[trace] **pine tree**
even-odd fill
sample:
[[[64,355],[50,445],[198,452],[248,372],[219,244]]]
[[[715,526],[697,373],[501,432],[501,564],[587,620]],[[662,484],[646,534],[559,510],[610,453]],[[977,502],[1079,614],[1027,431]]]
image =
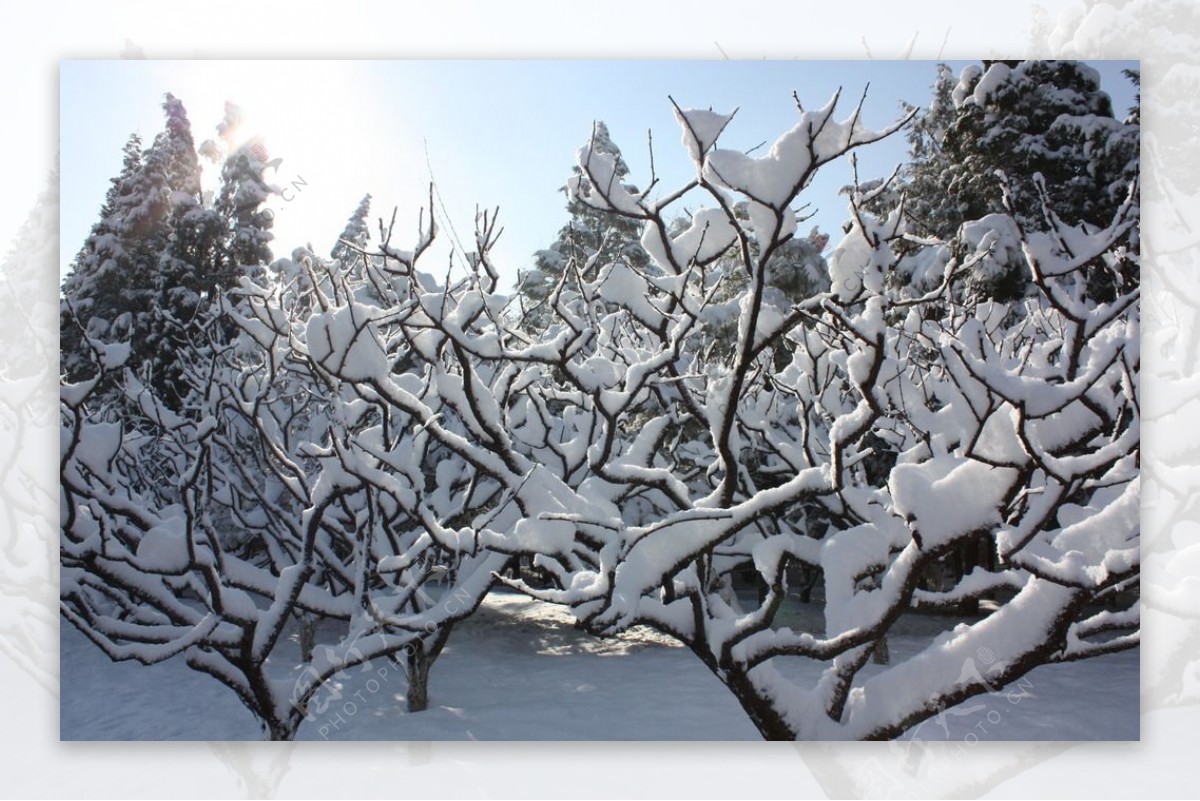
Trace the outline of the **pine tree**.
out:
[[[968,154],[978,154],[988,165],[1009,172],[1017,213],[1027,225],[1041,227],[1044,223],[1039,196],[1033,185],[1033,173],[1041,173],[1048,185],[1050,206],[1068,223],[1107,223],[1124,199],[1129,181],[1137,169],[1137,129],[1116,120],[1109,95],[1101,90],[1098,73],[1077,61],[1026,61],[1012,67],[1002,62],[994,63],[976,78],[973,70],[962,75],[954,96],[961,112],[949,144]]]
[[[1139,168],[1139,129],[1136,116],[1124,121],[1116,120],[1109,95],[1101,90],[1098,72],[1081,63],[1070,61],[997,61],[966,67],[955,82],[948,68],[940,65],[929,109],[919,116],[908,134],[911,162],[904,175],[907,213],[914,233],[950,241],[957,237],[962,223],[1006,212],[1004,193],[1007,184],[1015,221],[1029,231],[1047,230],[1046,205],[1068,224],[1102,227],[1110,222]],[[1022,296],[1029,282],[1021,259],[1013,258],[976,282],[990,295],[1003,300]],[[1088,277],[1088,293],[1100,300],[1112,296],[1115,278],[1108,270],[1098,270]],[[1048,193],[1045,202],[1037,188],[1035,176],[1041,174]]]
[[[1126,69],[1121,72],[1134,86],[1136,90],[1134,105],[1130,108],[1124,121],[1127,124],[1140,125],[1141,83],[1141,71],[1136,69]]]
[[[228,155],[222,168],[221,185],[215,205],[215,210],[228,221],[229,229],[228,253],[233,269],[254,280],[260,280],[273,258],[269,243],[274,239],[270,231],[273,225],[273,214],[263,206],[274,190],[264,179],[264,166],[255,155],[255,146],[262,143],[257,139],[251,139]]]
[[[985,175],[986,170],[969,168],[958,151],[951,149],[955,141],[946,142],[959,116],[952,96],[957,80],[948,66],[939,64],[929,107],[915,117],[907,133],[910,160],[903,176],[906,192],[906,213],[914,225],[914,233],[946,239],[952,238],[963,220],[980,218],[990,211],[990,190],[993,180]],[[905,111],[912,111],[913,107],[905,103]]]
[[[997,236],[992,255],[976,263],[966,290],[1000,301],[1017,300],[1035,291],[1021,249],[999,243],[1019,241],[1018,227],[1030,235],[1049,230],[1048,210],[1068,224],[1094,231],[1108,226],[1139,171],[1139,116],[1136,107],[1125,120],[1116,119],[1109,94],[1101,90],[1098,72],[1074,61],[984,61],[982,66],[970,65],[956,78],[945,64],[939,66],[929,107],[917,116],[908,132],[910,162],[901,175],[901,186],[883,202],[894,203],[902,192],[910,232],[943,240],[960,258],[975,250],[989,234]],[[1138,282],[1135,257],[1113,264],[1097,258],[1084,272],[1080,292],[1095,302],[1109,301]],[[901,242],[896,245],[902,257],[891,280],[923,283],[917,290],[930,289],[942,276],[942,270],[929,271],[919,247]],[[975,566],[988,563],[992,555],[971,541],[939,561],[940,580],[956,580]],[[1131,232],[1123,243],[1128,254],[1137,254],[1136,233]],[[935,315],[944,310],[934,306],[927,313]],[[1037,188],[1039,174],[1045,195]]]
[[[265,196],[261,174],[245,164],[245,151],[234,154],[244,159],[224,168],[221,196],[216,207],[205,206],[197,150],[185,107],[179,99],[168,93],[162,105],[166,120],[164,129],[144,151],[136,134],[126,144],[122,171],[112,182],[101,213],[62,288],[61,334],[62,372],[68,383],[94,376],[97,369],[93,345],[127,342],[131,351],[126,366],[175,410],[181,409],[188,392],[180,364],[189,357],[188,348],[203,347],[202,327],[211,323],[206,314],[218,292],[237,285],[243,275],[259,275],[270,254],[268,247],[270,219],[252,199]],[[112,401],[114,387],[98,396]]]
[[[67,382],[77,382],[91,375],[95,368],[85,337],[101,338],[105,336],[122,303],[120,282],[130,269],[122,240],[126,226],[124,215],[134,188],[134,180],[142,166],[142,143],[138,134],[132,134],[126,142],[121,172],[111,180],[97,223],[93,227],[62,286],[63,299],[60,314],[60,369]]]
[[[194,341],[195,332],[189,330],[217,288],[234,282],[222,244],[225,226],[221,216],[202,204],[201,172],[196,148],[184,106],[169,93],[164,108],[167,114],[167,130],[160,136],[162,147],[151,151],[161,154],[172,189],[167,241],[159,248],[155,284],[154,310],[147,337],[148,353],[144,379],[158,390],[160,395],[175,411],[181,408],[188,389],[183,380],[182,362],[188,358],[187,351]]]
[[[155,347],[151,360],[150,379],[168,406],[177,412],[182,408],[190,388],[184,379],[186,362],[195,348],[203,347],[204,329],[210,321],[211,304],[219,291],[236,285],[240,274],[234,269],[224,245],[229,233],[225,219],[211,208],[205,208],[198,199],[189,196],[178,198],[171,217],[172,234],[168,245],[160,257],[155,315],[152,324],[151,337]]]
[[[146,379],[162,343],[155,317],[163,286],[159,273],[159,259],[170,243],[172,206],[199,196],[199,169],[185,109],[178,99],[168,93],[162,102],[167,124],[146,151],[138,153],[140,142],[136,136],[127,141],[122,171],[110,188],[100,216],[63,285],[62,342],[62,369],[68,382],[90,377],[96,370],[92,346],[87,340],[107,344],[127,342],[131,352],[125,365]]]
[[[620,258],[639,271],[648,267],[649,257],[640,245],[641,225],[637,220],[608,217],[582,201],[574,200],[568,202],[569,221],[560,230],[554,243],[534,255],[534,268],[518,273],[518,291],[525,299],[526,325],[536,330],[544,327],[551,317],[545,305],[561,282],[569,290],[577,284],[572,272],[585,270],[589,262],[599,267]],[[603,121],[596,121],[589,146],[593,151],[613,156],[616,164],[615,180],[622,181],[629,175],[629,169]],[[575,166],[574,175],[580,175],[580,169]]]
[[[369,241],[370,235],[368,224],[371,204],[371,194],[366,194],[348,220],[346,226],[331,250],[330,257],[339,260],[346,264],[359,258],[359,254],[355,251],[353,247],[364,248]]]

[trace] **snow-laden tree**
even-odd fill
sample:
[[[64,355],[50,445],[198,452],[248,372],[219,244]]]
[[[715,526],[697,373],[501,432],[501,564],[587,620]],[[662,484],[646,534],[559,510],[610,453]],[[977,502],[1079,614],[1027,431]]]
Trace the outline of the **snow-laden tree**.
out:
[[[585,145],[570,185],[572,199],[645,226],[641,244],[655,263],[643,271],[617,259],[580,278],[577,296],[553,299],[555,318],[538,341],[507,324],[488,259],[480,257],[474,275],[451,287],[417,286],[408,276],[414,253],[391,255],[412,294],[398,310],[359,309],[358,337],[329,352],[356,403],[380,403],[421,421],[422,430],[470,466],[470,480],[440,484],[466,507],[481,483],[496,494],[487,511],[448,520],[424,510],[425,535],[448,552],[524,552],[553,578],[550,589],[509,582],[533,596],[569,606],[589,630],[606,635],[643,623],[678,637],[729,687],[766,738],[889,738],[952,704],[1003,685],[1044,663],[1069,661],[1137,645],[1138,369],[1136,287],[1107,304],[1084,299],[1076,273],[1094,261],[1127,258],[1116,244],[1138,224],[1129,199],[1103,231],[1068,225],[1045,203],[1046,232],[1031,232],[1018,220],[986,219],[974,250],[963,260],[935,244],[898,256],[892,245],[906,235],[900,208],[879,219],[864,210],[885,187],[852,194],[850,230],[828,259],[830,289],[782,307],[771,301],[768,265],[797,229],[793,205],[821,165],[893,132],[865,130],[858,109],[838,123],[835,101],[808,112],[760,158],[716,146],[732,116],[697,110],[678,110],[684,145],[695,166],[695,180],[655,201],[616,180],[616,158]],[[882,669],[862,670],[883,639],[914,607],[952,603],[967,597],[989,598],[986,616],[948,626],[918,653]],[[1038,294],[1015,309],[958,289],[974,267],[1004,247],[1025,257]],[[693,348],[721,290],[721,273],[709,269],[732,250],[748,280],[737,300],[735,339],[723,353]],[[807,565],[823,577],[824,618],[814,625],[779,620],[789,564]],[[979,539],[995,553],[996,569],[978,568],[937,593],[919,588],[924,571],[952,548]],[[668,222],[668,207],[695,188],[711,199],[681,232]],[[760,602],[738,595],[730,581],[733,569],[750,564],[770,588]],[[928,291],[886,280],[895,269],[941,277]],[[426,368],[396,373],[398,357],[416,352]]]
[[[1194,534],[1200,488],[1200,432],[1193,426],[1200,341],[1198,336],[1200,285],[1197,278],[1197,199],[1200,194],[1200,164],[1192,156],[1200,145],[1200,75],[1195,68],[1194,42],[1180,31],[1193,31],[1200,17],[1198,5],[1174,0],[1152,3],[1110,3],[1087,0],[1073,3],[1032,29],[1030,45],[1037,52],[1072,57],[1141,53],[1138,93],[1146,97],[1148,125],[1142,147],[1148,163],[1141,186],[1146,225],[1143,240],[1146,254],[1143,348],[1150,387],[1143,408],[1144,432],[1153,457],[1144,465],[1146,534],[1142,552],[1146,565],[1142,600],[1148,623],[1162,649],[1142,662],[1142,711],[1197,704],[1200,696],[1200,585],[1194,579],[1200,542]]]
[[[139,137],[132,135],[125,146],[121,173],[112,179],[99,215],[100,219],[94,224],[63,285],[64,294],[72,301],[63,304],[60,314],[60,361],[62,373],[68,380],[75,381],[94,371],[90,354],[84,346],[85,331],[90,330],[93,336],[102,334],[113,314],[105,310],[111,303],[110,296],[115,294],[120,273],[128,269],[120,239],[124,229],[124,213],[119,213],[127,203],[127,197],[133,190],[133,180],[140,168],[142,156],[142,145]]]
[[[141,340],[153,317],[153,298],[157,254],[166,240],[165,223],[169,212],[171,190],[165,168],[169,158],[162,149],[171,143],[171,137],[160,135],[150,149],[142,153],[140,139],[132,136],[127,143],[121,173],[112,181],[98,219],[62,286],[64,300],[61,315],[61,367],[68,380],[76,381],[95,373],[96,367],[90,358],[89,338],[109,342],[127,339]],[[146,350],[139,346],[131,366],[139,367]]]
[[[615,154],[585,144],[567,186],[572,202],[639,226],[646,265],[594,254],[547,298],[545,329],[531,330],[513,299],[501,294],[489,253],[498,229],[493,215],[481,214],[468,267],[440,281],[420,269],[435,230],[422,228],[413,250],[398,249],[387,230],[376,252],[360,253],[361,276],[302,252],[280,265],[272,288],[243,282],[241,304],[223,303],[244,337],[194,365],[208,379],[194,415],[174,417],[130,378],[126,390],[160,431],[105,422],[88,409],[89,384],[64,387],[64,614],[116,658],[156,659],[180,653],[233,688],[275,736],[290,736],[328,678],[355,664],[398,653],[436,656],[449,626],[474,610],[495,579],[572,610],[583,626],[602,636],[644,623],[679,639],[731,690],[765,738],[891,738],[949,706],[1012,681],[1035,667],[1137,646],[1138,521],[1138,287],[1102,303],[1084,293],[1084,270],[1137,258],[1121,248],[1138,225],[1132,193],[1103,228],[1062,220],[1044,198],[1042,228],[1032,229],[1013,207],[962,225],[969,252],[907,235],[902,207],[880,208],[888,183],[851,190],[847,234],[823,262],[828,275],[784,292],[779,269],[795,246],[798,201],[821,166],[899,130],[906,120],[874,132],[862,124],[862,103],[838,122],[838,96],[818,110],[805,110],[762,157],[718,145],[733,115],[676,108],[693,180],[654,196],[621,180]],[[882,668],[866,662],[918,607],[953,603],[985,597],[984,616],[947,622],[919,651]],[[1036,293],[1008,304],[985,299],[965,285],[978,267],[1003,252],[1024,258]],[[305,679],[272,673],[267,661],[289,624],[309,618],[339,622],[329,644],[298,660]],[[937,590],[922,589],[926,570],[967,542],[984,545],[995,558]],[[820,579],[818,615],[799,614],[786,594],[793,565]],[[549,588],[500,577],[512,557],[528,557],[549,579]],[[173,458],[150,463],[136,457],[149,436],[166,437]],[[768,588],[760,597],[738,591],[735,572],[752,569]],[[116,345],[98,348],[97,360],[115,370],[126,354]],[[434,572],[447,578],[441,595],[420,594]],[[675,207],[705,197],[681,227]]]
[[[186,110],[179,99],[168,93],[163,101],[165,128],[144,151],[137,135],[128,139],[121,173],[113,179],[98,219],[62,285],[61,336],[61,367],[67,381],[76,382],[93,376],[100,369],[93,358],[97,346],[126,343],[132,348],[126,364],[177,412],[188,390],[180,366],[187,361],[195,319],[219,290],[235,286],[244,274],[260,277],[269,258],[269,212],[262,205],[269,193],[260,173],[240,149],[224,162],[220,192],[215,204],[209,204],[201,185],[201,167]],[[100,388],[100,395],[113,399],[120,394]],[[212,143],[205,143],[200,149],[212,156]]]
[[[533,268],[519,272],[518,287],[525,323],[532,330],[541,331],[553,318],[551,296],[564,291],[573,294],[577,291],[579,276],[593,268],[620,259],[639,270],[645,269],[650,261],[639,243],[641,228],[637,219],[605,216],[589,205],[575,199],[568,194],[567,210],[571,217],[559,231],[555,241],[535,254]],[[617,184],[627,179],[629,170],[604,121],[596,121],[587,147],[594,152],[611,157],[614,161],[614,170],[609,180]],[[573,178],[586,181],[575,167]],[[631,184],[625,189],[637,191]]]
[[[244,273],[253,275],[263,270],[272,260],[270,245],[272,239],[273,215],[264,205],[274,191],[264,176],[264,164],[255,154],[255,147],[262,144],[258,139],[250,139],[226,156],[221,173],[221,187],[213,207],[229,221],[228,249],[230,258]]]
[[[163,352],[173,350],[157,317],[165,289],[160,274],[160,258],[174,238],[172,221],[180,205],[188,206],[200,200],[200,171],[187,113],[179,99],[168,93],[162,105],[166,120],[164,129],[143,153],[136,135],[126,144],[122,172],[113,180],[98,220],[63,284],[62,337],[62,368],[71,382],[94,374],[97,368],[90,360],[92,339],[105,343],[129,342],[131,346],[129,366],[149,381],[165,388],[170,377],[155,372]]]
[[[612,630],[643,621],[676,633],[732,688],[765,735],[774,737],[851,738],[894,736],[938,709],[1012,680],[1036,665],[1134,645],[1136,633],[1110,638],[1109,631],[1135,628],[1138,526],[1137,286],[1107,305],[1084,301],[1076,274],[1095,259],[1126,259],[1118,244],[1137,225],[1130,197],[1103,231],[1070,226],[1057,218],[1042,192],[1047,233],[1032,233],[1015,219],[985,221],[971,257],[959,263],[938,247],[905,256],[943,279],[927,293],[889,290],[885,275],[897,266],[890,243],[905,234],[899,208],[882,221],[862,211],[870,197],[854,197],[850,232],[829,258],[832,291],[780,313],[767,307],[763,264],[745,260],[753,288],[742,298],[735,357],[727,364],[689,365],[672,384],[681,397],[670,411],[679,416],[689,405],[707,418],[714,463],[709,495],[672,498],[681,507],[651,524],[619,532],[599,550],[600,570],[573,573],[561,592],[542,595],[572,604],[593,629]],[[705,112],[681,113],[685,141],[716,210],[704,236],[731,229],[712,245],[756,239],[765,254],[788,238],[795,223],[786,210],[823,154],[844,152],[855,141],[856,117],[839,129],[824,110],[780,138],[768,156],[755,160],[712,145],[727,119]],[[949,630],[921,653],[865,680],[857,678],[872,648],[910,605],[949,602],[1002,589],[1000,608],[979,622]],[[1039,294],[1016,316],[1007,305],[971,300],[952,290],[973,267],[1004,247],[1025,257]],[[677,285],[648,282],[637,305],[673,313],[660,327],[667,345],[705,295],[686,293],[698,254],[666,243],[650,252]],[[773,625],[788,560],[820,568],[825,579],[824,631],[797,631]],[[998,571],[975,570],[942,594],[918,590],[921,569],[960,542],[985,536],[1001,562]],[[756,609],[723,591],[718,562],[747,555],[773,590]],[[820,682],[805,689],[789,679],[794,657],[828,662]],[[819,540],[801,527],[795,513],[815,500],[831,517]],[[776,340],[789,343],[792,363],[776,371],[760,355]],[[640,466],[670,469],[673,446],[638,451]],[[643,202],[618,195],[592,195],[595,203],[619,213],[632,213]],[[741,228],[728,210],[739,195],[752,205],[751,225]],[[751,461],[777,476],[769,485],[752,480]],[[661,207],[643,207],[651,231]],[[1116,611],[1096,607],[1104,597],[1119,605]],[[872,458],[890,451],[891,464]],[[975,655],[987,648],[986,668]]]
[[[128,345],[93,343],[101,372],[91,379],[61,387],[62,467],[61,613],[114,659],[152,663],[178,656],[227,685],[255,715],[271,739],[290,739],[304,720],[319,720],[337,700],[334,679],[356,666],[407,675],[409,709],[425,708],[428,674],[455,622],[473,611],[509,557],[503,554],[446,552],[424,533],[421,511],[452,517],[459,512],[448,490],[427,500],[427,483],[458,481],[464,469],[443,446],[423,433],[414,419],[380,403],[348,403],[343,379],[326,366],[342,346],[369,363],[373,353],[354,344],[368,320],[364,286],[353,286],[339,262],[323,262],[306,252],[274,265],[279,280],[268,288],[245,278],[237,297],[226,297],[202,319],[209,347],[194,350],[180,369],[196,391],[180,413],[127,369],[119,382],[133,411],[113,422],[93,400],[97,387],[121,370],[129,355]],[[229,343],[225,330],[231,323],[242,333]],[[414,492],[429,503],[418,513]]]
[[[237,285],[242,273],[241,269],[230,257],[226,244],[228,236],[228,220],[215,209],[205,206],[198,195],[178,193],[168,221],[171,233],[168,242],[159,255],[157,271],[154,277],[153,314],[148,326],[148,334],[155,347],[147,359],[143,373],[156,392],[171,409],[178,411],[184,406],[188,395],[194,389],[189,380],[189,365],[195,351],[205,347],[204,338],[217,333],[212,329],[204,330],[207,310],[220,291]]]
[[[1104,228],[1125,200],[1139,169],[1140,127],[1135,116],[1118,118],[1095,70],[1079,61],[993,61],[967,67],[957,76],[941,65],[928,108],[920,112],[908,134],[910,154],[902,176],[908,200],[906,211],[915,233],[953,241],[962,223],[1005,211],[1004,189],[996,171],[1004,171],[1015,218],[1030,230],[1047,230],[1035,176],[1042,175],[1055,212],[1066,222]],[[1030,275],[1019,257],[975,277],[975,282],[992,297],[1001,300],[1021,298],[1030,288]],[[1113,276],[1103,264],[1095,264],[1088,272],[1089,292],[1100,300],[1110,300],[1124,290],[1115,284],[1136,282],[1136,270]],[[1137,240],[1125,244],[1136,249]]]
[[[940,67],[930,103],[909,135],[912,161],[906,172],[914,206],[908,210],[922,232],[949,238],[962,222],[1002,210],[1002,187],[993,172],[1005,169],[1017,215],[1027,226],[1042,227],[1041,202],[1032,180],[1037,172],[1047,181],[1051,202],[1067,222],[1107,222],[1124,201],[1138,165],[1138,127],[1135,120],[1118,118],[1095,70],[1079,61],[993,61],[967,67],[956,77],[944,66]]]
[[[366,247],[370,239],[369,222],[371,198],[371,194],[366,194],[362,199],[348,220],[346,226],[331,250],[330,257],[344,261],[358,261],[361,253]]]

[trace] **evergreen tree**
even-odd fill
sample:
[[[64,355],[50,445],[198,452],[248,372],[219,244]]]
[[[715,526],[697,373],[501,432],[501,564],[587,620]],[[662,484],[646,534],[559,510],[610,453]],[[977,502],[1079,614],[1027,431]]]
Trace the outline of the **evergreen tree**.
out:
[[[201,189],[201,173],[191,126],[183,103],[171,93],[166,93],[162,108],[166,117],[165,130],[157,136],[147,163],[161,159],[172,191],[199,198]]]
[[[167,223],[168,235],[158,250],[153,314],[149,322],[147,364],[143,379],[156,388],[171,408],[179,410],[187,393],[181,363],[188,358],[186,351],[194,341],[189,329],[217,288],[230,285],[237,280],[230,270],[222,245],[225,229],[222,216],[202,205],[201,171],[196,148],[184,106],[169,93],[164,108],[167,114],[166,131],[160,135],[162,149],[152,148],[152,153],[160,153],[171,188],[171,206]]]
[[[134,136],[127,142],[122,171],[110,188],[100,216],[63,286],[62,343],[62,368],[68,381],[77,381],[95,374],[94,357],[87,339],[106,344],[127,342],[131,348],[127,366],[145,378],[163,340],[156,332],[155,313],[163,285],[158,274],[160,257],[170,243],[172,206],[199,195],[199,170],[186,113],[178,99],[167,93],[163,105],[167,124],[148,149],[138,154],[139,140]]]
[[[581,200],[568,201],[569,222],[561,228],[555,241],[547,248],[535,253],[534,268],[518,273],[518,292],[525,298],[526,325],[534,330],[543,328],[552,317],[545,305],[561,282],[569,290],[577,284],[572,271],[583,271],[590,262],[598,268],[620,258],[639,271],[648,267],[649,257],[640,245],[641,225],[637,220],[607,216]],[[615,160],[615,180],[623,182],[630,171],[603,121],[596,121],[589,146],[594,152],[612,155]],[[585,178],[581,192],[586,194],[588,190]],[[580,168],[576,166],[573,173],[580,176]],[[626,189],[635,192],[635,187],[625,185]]]
[[[129,273],[129,261],[122,242],[126,228],[125,213],[130,205],[135,178],[141,168],[142,144],[139,136],[133,133],[126,142],[121,173],[112,179],[99,215],[62,286],[63,300],[60,313],[60,370],[68,382],[77,382],[94,373],[93,359],[84,336],[100,339],[107,334],[111,320],[115,319],[122,304],[120,281]]]
[[[162,105],[166,119],[164,129],[144,151],[136,134],[126,144],[122,171],[112,182],[98,220],[62,286],[61,336],[62,374],[71,383],[96,375],[94,345],[128,342],[131,351],[126,366],[175,410],[181,409],[188,392],[181,366],[189,348],[204,347],[201,329],[211,322],[205,313],[218,291],[235,286],[243,276],[260,277],[270,256],[270,214],[260,207],[269,190],[243,148],[226,161],[220,195],[214,207],[205,206],[196,146],[183,102],[168,93]],[[104,401],[112,400],[113,388],[97,396]]]
[[[235,150],[226,158],[221,174],[221,185],[215,205],[215,210],[228,221],[229,229],[228,253],[233,269],[254,280],[260,280],[273,258],[270,246],[273,236],[270,231],[273,225],[273,214],[262,206],[275,190],[267,183],[263,174],[265,166],[254,156],[254,147],[261,143],[256,139],[251,139]]]
[[[948,68],[940,65],[929,109],[918,117],[909,133],[911,162],[904,175],[907,215],[916,234],[954,240],[962,223],[1005,213],[1004,186],[1007,181],[1015,221],[1028,231],[1046,231],[1045,205],[1069,225],[1106,226],[1123,201],[1139,168],[1139,128],[1136,114],[1126,121],[1116,120],[1109,95],[1101,90],[1098,72],[1081,63],[1070,61],[997,61],[966,67],[955,82]],[[1021,259],[1015,256],[976,281],[990,295],[1002,300],[1022,296],[1029,283]],[[1088,278],[1088,292],[1099,299],[1112,297],[1114,277],[1108,270],[1096,270]],[[1041,174],[1048,193],[1044,200],[1038,191],[1035,176]]]
[[[178,197],[171,216],[172,235],[160,258],[155,315],[152,322],[151,338],[155,347],[151,360],[150,377],[164,402],[177,412],[182,407],[190,388],[184,377],[187,373],[184,362],[190,360],[189,352],[201,346],[211,302],[219,291],[236,285],[239,275],[227,253],[224,244],[228,235],[227,221],[213,209],[204,207],[196,197]]]
[[[1134,86],[1136,90],[1134,105],[1129,110],[1124,122],[1127,124],[1140,125],[1141,82],[1141,71],[1133,69],[1126,69],[1121,72]]]
[[[368,220],[370,214],[371,194],[366,194],[348,220],[346,226],[331,250],[330,254],[331,258],[339,260],[346,264],[359,258],[359,254],[354,250],[354,246],[364,248],[370,239]]]
[[[939,64],[929,107],[915,117],[907,133],[909,148],[909,162],[902,176],[906,191],[906,211],[919,234],[947,239],[953,236],[964,219],[977,219],[989,212],[989,187],[994,182],[984,174],[987,170],[975,168],[946,142],[956,123],[958,112],[953,99],[953,93],[957,80],[947,65]],[[893,198],[885,198],[885,205],[892,205]],[[905,103],[905,110],[911,112],[915,108]],[[879,206],[872,211],[883,211]]]

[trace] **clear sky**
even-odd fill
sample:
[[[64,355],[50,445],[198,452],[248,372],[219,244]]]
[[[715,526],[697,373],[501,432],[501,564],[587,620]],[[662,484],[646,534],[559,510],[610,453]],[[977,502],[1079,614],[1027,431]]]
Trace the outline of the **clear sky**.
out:
[[[280,164],[274,182],[288,190],[274,201],[277,258],[308,242],[325,255],[364,193],[373,194],[372,219],[397,211],[398,232],[393,243],[404,248],[414,239],[418,209],[426,203],[430,177],[437,182],[443,245],[424,266],[430,271],[444,273],[449,244],[456,238],[470,250],[475,209],[499,207],[505,232],[493,256],[508,281],[532,263],[532,253],[550,243],[567,218],[561,187],[573,166],[575,150],[587,142],[594,120],[604,120],[631,169],[630,181],[645,186],[650,175],[647,132],[652,131],[656,171],[664,191],[691,176],[668,95],[682,106],[739,112],[721,139],[722,146],[745,150],[773,140],[795,123],[794,90],[806,108],[819,108],[842,86],[838,120],[849,115],[865,88],[864,121],[879,129],[900,116],[900,103],[927,104],[937,65],[929,61],[163,61],[64,61],[61,70],[61,261],[65,271],[94,221],[110,179],[119,171],[122,145],[133,131],[148,143],[162,127],[161,97],[168,90],[185,101],[197,142],[214,135],[228,99],[239,104]],[[801,197],[817,214],[800,231],[816,225],[836,236],[845,215],[845,199],[836,192],[851,179],[847,164],[830,164]],[[858,151],[862,179],[886,176],[905,156],[903,134]],[[1120,73],[1135,62],[1094,62],[1120,116],[1132,102],[1133,89]],[[956,72],[969,62],[949,61]]]

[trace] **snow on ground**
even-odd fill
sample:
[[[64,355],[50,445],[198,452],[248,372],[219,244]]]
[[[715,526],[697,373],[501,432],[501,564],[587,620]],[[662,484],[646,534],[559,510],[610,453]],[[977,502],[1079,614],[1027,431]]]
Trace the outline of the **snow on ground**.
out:
[[[565,610],[513,593],[494,591],[476,614],[459,624],[430,674],[430,709],[413,715],[403,710],[405,685],[399,668],[384,661],[350,670],[335,695],[318,696],[319,715],[300,727],[298,739],[403,740],[755,740],[760,738],[731,694],[688,650],[652,631],[639,627],[617,638],[599,640],[574,628]],[[69,740],[188,740],[257,739],[261,736],[251,714],[221,684],[175,660],[149,667],[128,663],[112,663],[69,624],[62,624],[60,737]],[[1078,663],[1038,668],[1017,686],[970,700],[908,733],[922,740],[1134,739],[1138,737],[1138,651]],[[893,660],[913,654],[948,618],[915,616],[888,642]],[[819,665],[794,659],[780,669],[798,678],[816,677]],[[813,615],[814,609],[797,604],[789,610],[793,625]],[[863,670],[868,675],[883,668],[872,665]]]

